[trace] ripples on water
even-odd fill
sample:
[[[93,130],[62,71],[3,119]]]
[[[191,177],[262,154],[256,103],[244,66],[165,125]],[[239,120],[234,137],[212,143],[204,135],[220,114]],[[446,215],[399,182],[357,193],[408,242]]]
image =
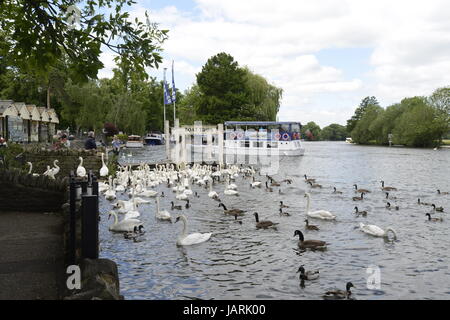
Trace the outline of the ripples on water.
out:
[[[209,242],[189,247],[176,247],[176,239],[182,228],[182,223],[171,224],[157,221],[154,214],[156,207],[155,203],[141,205],[139,209],[146,231],[144,242],[136,243],[123,239],[123,235],[110,233],[107,226],[113,221],[107,220],[105,215],[101,222],[101,256],[116,261],[119,267],[121,290],[126,299],[319,299],[326,290],[335,288],[344,289],[346,281],[351,281],[357,287],[352,291],[357,299],[450,299],[450,254],[448,246],[450,238],[450,196],[438,195],[435,190],[450,191],[450,150],[438,150],[355,146],[343,143],[317,142],[305,144],[306,152],[303,157],[281,159],[280,170],[275,179],[294,178],[291,185],[282,184],[283,195],[267,192],[263,189],[249,189],[250,180],[237,178],[239,197],[223,195],[224,184],[213,186],[227,207],[248,210],[242,225],[234,222],[234,217],[225,216],[218,203],[207,197],[208,190],[193,185],[192,189],[199,192],[200,198],[191,198],[192,208],[182,211],[188,218],[190,232],[213,232]],[[304,224],[306,200],[303,195],[308,190],[312,197],[311,210],[324,209],[336,213],[337,222],[327,222],[310,219],[311,223],[319,226],[321,231],[304,231]],[[383,228],[390,226],[396,230],[399,239],[393,244],[367,235],[358,230],[359,222],[378,225]],[[292,236],[296,229],[303,230],[306,239],[320,239],[330,243],[327,252],[297,252],[297,239]],[[417,205],[417,197],[445,208],[444,223],[428,223],[424,214],[431,211],[428,207]],[[306,269],[320,269],[320,278],[300,289],[297,270],[300,264],[304,264]],[[369,290],[366,285],[367,277],[366,268],[371,265],[379,266],[381,273],[381,290]],[[385,209],[385,194],[379,190],[381,178],[389,186],[396,186],[399,191],[389,193],[398,200],[390,200],[391,204],[401,206],[399,211]],[[134,158],[158,160],[163,159],[164,148],[150,147],[135,154]],[[256,230],[253,214],[257,210],[261,218],[279,222],[278,230]],[[352,201],[354,183],[371,191],[362,203]],[[170,201],[185,204],[174,199],[174,194],[163,185],[155,190],[165,191],[166,197],[161,198],[161,207],[170,211]],[[302,178],[305,173],[323,185],[324,189],[309,189]],[[291,213],[291,217],[280,217],[278,213],[280,200],[291,207],[284,211]],[[354,205],[368,212],[368,216],[355,218]],[[110,204],[102,199],[101,212],[110,211]],[[332,195],[334,185],[344,195]],[[180,211],[174,210],[173,217]]]

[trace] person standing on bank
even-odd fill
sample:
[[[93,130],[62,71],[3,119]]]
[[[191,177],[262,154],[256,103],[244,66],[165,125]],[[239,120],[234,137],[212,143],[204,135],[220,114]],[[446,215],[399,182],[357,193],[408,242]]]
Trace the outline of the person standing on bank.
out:
[[[96,141],[95,140],[95,136],[93,131],[91,131],[88,133],[88,137],[85,142],[85,149],[88,150],[97,149]]]
[[[112,143],[113,149],[113,153],[117,155],[119,154],[121,142],[118,139],[116,135],[114,135]]]

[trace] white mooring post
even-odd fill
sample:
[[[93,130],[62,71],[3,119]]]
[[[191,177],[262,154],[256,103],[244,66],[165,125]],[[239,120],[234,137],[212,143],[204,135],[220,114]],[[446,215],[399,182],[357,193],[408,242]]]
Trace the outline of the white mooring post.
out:
[[[184,128],[180,128],[181,140],[181,161],[184,165],[185,166],[187,162],[186,155],[187,155],[186,148],[186,129]]]
[[[224,137],[223,132],[224,134],[223,124],[221,123],[217,125],[218,129],[218,150],[219,150],[218,155],[219,164],[222,165],[223,165],[224,147]]]
[[[180,162],[180,132],[179,123],[179,119],[175,119],[175,158],[174,160],[176,164],[179,164]]]
[[[169,122],[167,119],[164,123],[164,128],[165,142],[166,158],[169,160],[171,160],[170,147],[170,127]]]

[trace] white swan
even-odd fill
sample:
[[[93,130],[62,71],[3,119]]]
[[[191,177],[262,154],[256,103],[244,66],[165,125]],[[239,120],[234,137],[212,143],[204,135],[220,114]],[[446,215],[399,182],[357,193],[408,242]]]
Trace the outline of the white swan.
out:
[[[109,172],[109,170],[107,166],[105,165],[104,158],[104,153],[101,153],[102,162],[102,166],[100,170],[100,175],[101,177],[105,177],[108,176]]]
[[[115,232],[132,232],[134,231],[134,227],[137,226],[141,225],[141,221],[137,219],[129,219],[125,220],[125,219],[119,222],[118,217],[116,212],[112,211],[109,212],[109,218],[112,214],[114,217],[114,224],[110,225],[109,230]]]
[[[187,232],[187,220],[185,216],[181,215],[177,217],[175,222],[178,222],[179,220],[183,221],[183,228],[182,232],[178,238],[177,243],[177,245],[184,246],[198,244],[206,241],[210,239],[212,233],[193,233],[188,235]]]
[[[80,162],[79,166],[78,166],[76,171],[76,175],[80,177],[85,177],[86,175],[86,169],[82,166],[83,164],[83,158],[81,157],[79,157]]]
[[[184,193],[180,193],[177,189],[176,193],[177,191],[176,199],[179,200],[187,200],[189,198],[188,195],[183,192]]]
[[[55,180],[55,177],[54,177],[52,169],[51,170],[50,166],[47,165],[47,170],[42,174],[45,176],[49,177],[51,179]]]
[[[239,192],[231,189],[226,189],[224,192],[225,195],[239,195]]]
[[[155,215],[157,219],[162,220],[171,221],[171,215],[168,211],[164,210],[160,211],[160,207],[159,196],[157,198],[156,196],[157,210]]]
[[[305,197],[307,198],[307,204],[306,213],[309,217],[318,219],[327,220],[333,220],[337,217],[330,212],[325,210],[319,210],[311,212],[309,211],[310,207],[310,195],[309,193],[305,193]]]
[[[217,193],[218,192],[213,191],[212,187],[212,183],[209,183],[209,190],[208,197],[215,199],[217,199],[219,197]]]
[[[397,238],[396,233],[393,229],[389,227],[385,230],[375,225],[366,225],[362,223],[360,223],[360,230],[370,235],[378,237],[388,237],[388,232],[392,232],[394,236],[394,240],[398,239]]]
[[[133,198],[133,204],[132,202],[133,207],[132,210],[131,210],[127,212],[126,213],[123,220],[127,220],[136,218],[140,216],[140,214],[137,210],[136,202]]]
[[[105,192],[104,197],[105,195],[105,199],[110,201],[116,199],[116,191],[114,189],[114,183],[113,181],[112,185],[110,185],[109,189]]]
[[[55,175],[59,173],[60,169],[60,167],[56,164],[60,161],[56,160],[54,160],[53,164],[54,168],[51,168],[47,173],[48,176],[52,176],[53,179]]]
[[[32,174],[33,177],[38,177],[39,175],[40,174],[34,173],[32,173],[32,167],[33,167],[31,162],[28,162],[26,163],[30,166],[28,174]]]
[[[228,176],[227,180],[227,184],[226,189],[231,190],[235,190],[237,189],[237,185],[235,184],[230,184],[230,179]]]

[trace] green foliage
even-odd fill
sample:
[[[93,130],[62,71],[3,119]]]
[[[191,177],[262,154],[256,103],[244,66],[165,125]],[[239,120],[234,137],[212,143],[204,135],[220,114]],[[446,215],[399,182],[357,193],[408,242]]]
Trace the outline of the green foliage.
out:
[[[408,99],[409,101],[402,100],[402,104],[410,104],[410,107],[398,118],[398,122],[393,131],[393,142],[397,144],[402,144],[413,147],[428,147],[435,146],[436,141],[440,141],[443,135],[448,127],[448,123],[445,122],[443,118],[439,117],[439,111],[428,104],[425,98],[417,97],[416,98]]]
[[[355,127],[351,133],[352,140],[356,143],[365,144],[369,143],[371,140],[375,140],[377,135],[376,132],[376,127],[371,126],[377,118],[384,110],[380,107],[376,105],[370,105],[366,106],[363,114],[360,120],[358,120]]]
[[[118,134],[117,137],[117,139],[125,143],[128,141],[128,135],[126,134]]]
[[[347,136],[347,132],[346,127],[338,124],[331,124],[328,126],[323,128],[320,133],[320,140],[331,141],[345,141]]]
[[[162,60],[160,46],[167,38],[168,30],[159,30],[157,24],[150,23],[146,12],[147,22],[143,23],[136,20],[130,21],[127,7],[136,2],[132,0],[46,0],[42,1],[10,0],[0,1],[0,29],[4,31],[7,48],[3,53],[8,58],[10,65],[19,67],[24,71],[30,71],[46,75],[51,67],[62,61],[67,57],[68,67],[72,81],[86,81],[90,78],[96,78],[98,70],[104,67],[100,60],[101,46],[105,46],[119,56],[115,59],[145,77],[145,67],[157,67]],[[79,25],[71,23],[79,16]],[[77,5],[79,9],[79,14],[73,10]]]
[[[19,144],[12,143],[8,143],[8,147],[4,147],[0,148],[0,159],[2,159],[3,160],[2,167],[9,169],[15,168],[24,169],[23,163],[21,162],[19,158],[21,154],[23,154],[24,151],[21,145]]]
[[[379,106],[379,104],[376,98],[377,97],[372,96],[370,97],[368,96],[363,99],[359,106],[355,111],[355,113],[347,122],[347,132],[352,132],[355,128],[358,122],[363,116],[369,106]]]
[[[310,141],[320,140],[320,136],[321,132],[320,126],[318,125],[314,122],[308,122],[306,125],[302,126],[301,131],[301,135],[305,140]]]

